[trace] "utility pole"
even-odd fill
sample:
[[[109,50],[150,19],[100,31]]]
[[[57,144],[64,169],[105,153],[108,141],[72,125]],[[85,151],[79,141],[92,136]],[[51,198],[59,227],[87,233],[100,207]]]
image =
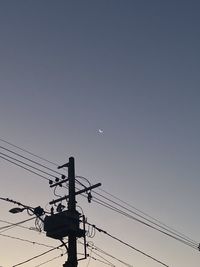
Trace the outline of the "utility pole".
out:
[[[69,158],[68,166],[68,170],[69,188],[69,194],[68,209],[72,216],[76,217],[77,213],[76,208],[76,204],[75,185],[75,167],[74,158],[72,157]],[[68,259],[63,266],[64,267],[77,267],[78,264],[77,259],[77,240],[76,242],[77,236],[72,233],[70,233],[68,237]]]
[[[52,207],[51,215],[47,215],[44,220],[44,230],[47,236],[52,238],[61,240],[67,236],[68,238],[68,246],[67,250],[68,256],[67,261],[63,265],[63,267],[78,267],[78,261],[82,260],[87,258],[86,248],[85,221],[85,217],[80,215],[80,214],[76,209],[76,195],[89,192],[88,197],[91,190],[100,186],[101,186],[101,183],[98,183],[82,189],[77,191],[75,189],[75,167],[74,158],[70,156],[68,163],[58,167],[59,170],[64,167],[68,167],[68,178],[62,177],[62,179],[54,183],[50,183],[50,187],[60,186],[64,183],[68,182],[69,188],[68,195],[52,201],[48,204],[52,205],[59,202],[61,203],[64,200],[68,200],[68,209],[66,210],[56,208],[57,213],[54,213],[54,209]],[[80,237],[84,238],[84,257],[77,259],[77,238],[82,238]],[[80,228],[80,217],[82,217],[83,229]],[[91,200],[91,195],[88,199],[89,203]]]

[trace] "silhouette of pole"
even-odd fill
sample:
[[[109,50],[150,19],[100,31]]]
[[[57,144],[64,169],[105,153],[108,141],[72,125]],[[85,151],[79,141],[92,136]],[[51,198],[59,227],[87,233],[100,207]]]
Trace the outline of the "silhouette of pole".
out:
[[[68,166],[68,170],[69,188],[69,194],[68,209],[72,215],[75,215],[77,213],[76,208],[76,204],[75,185],[75,167],[74,158],[72,157],[69,158]],[[77,239],[76,235],[72,234],[69,234],[68,239],[68,258],[63,267],[77,267],[78,263],[77,258]]]

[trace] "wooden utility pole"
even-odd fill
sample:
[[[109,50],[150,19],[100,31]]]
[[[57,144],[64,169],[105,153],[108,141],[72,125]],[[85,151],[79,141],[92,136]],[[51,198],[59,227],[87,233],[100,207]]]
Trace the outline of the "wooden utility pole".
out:
[[[76,217],[77,212],[76,209],[76,201],[75,182],[75,167],[74,158],[72,157],[69,158],[68,166],[68,170],[69,188],[69,194],[68,209],[72,216]],[[77,267],[78,264],[77,259],[77,239],[76,235],[72,234],[69,234],[68,239],[68,258],[63,267]]]
[[[48,214],[44,220],[44,230],[47,236],[52,238],[61,240],[67,236],[68,238],[68,246],[67,250],[68,256],[67,260],[62,267],[78,267],[78,260],[82,260],[87,258],[86,248],[85,227],[85,220],[83,215],[82,217],[83,229],[80,228],[80,213],[76,209],[76,195],[78,195],[90,191],[95,188],[101,186],[101,182],[90,186],[80,190],[76,191],[75,188],[75,167],[74,158],[70,156],[69,162],[63,165],[58,167],[58,169],[65,168],[63,167],[68,167],[68,179],[63,178],[63,179],[50,184],[50,187],[60,186],[64,183],[68,182],[69,187],[68,196],[61,197],[48,203],[52,205],[63,200],[68,200],[68,209],[63,211],[61,210],[56,213],[52,212],[50,216]],[[77,256],[77,239],[82,237],[84,238],[84,258],[78,259]]]

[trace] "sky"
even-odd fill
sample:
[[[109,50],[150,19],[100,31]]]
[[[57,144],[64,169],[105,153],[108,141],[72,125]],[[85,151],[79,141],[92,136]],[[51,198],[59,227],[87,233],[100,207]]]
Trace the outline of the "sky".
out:
[[[102,189],[179,231],[200,243],[199,228],[200,147],[199,143],[200,129],[199,119],[200,109],[199,73],[200,65],[200,32],[199,1],[119,0],[52,1],[10,0],[1,0],[0,8],[0,146],[29,157],[56,170],[56,166],[40,160],[2,141],[3,139],[57,164],[64,164],[71,155],[75,158],[76,174],[87,178],[91,184],[102,182]],[[195,267],[199,265],[200,255],[198,251],[142,224],[95,203],[87,203],[87,199],[79,196],[77,200],[78,209],[82,208],[89,222],[105,230],[115,236],[172,267]],[[47,181],[0,158],[1,197],[9,198],[34,207],[41,205],[45,207],[55,197]],[[0,235],[0,266],[11,267],[49,249]],[[156,267],[160,264],[96,231],[95,237],[87,239],[100,248],[135,267]],[[3,233],[4,234],[55,246],[60,245],[59,241],[51,239],[40,233],[16,227]],[[13,215],[7,211],[16,205],[1,201],[1,220],[15,223],[30,218],[26,213]],[[58,250],[23,265],[33,267],[60,255]],[[80,267],[99,267],[105,264],[89,257],[85,260],[78,263]],[[60,266],[68,259],[66,255],[46,264],[47,267]],[[123,264],[107,258],[117,267]],[[27,222],[23,226],[34,227],[34,222]],[[57,192],[61,195],[66,194],[64,188]],[[0,221],[0,228],[7,224]],[[80,245],[79,253],[83,252]],[[1,153],[7,153],[1,148]],[[102,191],[94,190],[105,195]]]

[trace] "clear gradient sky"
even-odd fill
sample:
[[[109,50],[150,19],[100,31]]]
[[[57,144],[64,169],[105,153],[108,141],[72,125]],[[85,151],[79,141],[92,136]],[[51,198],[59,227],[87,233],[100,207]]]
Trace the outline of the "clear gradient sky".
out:
[[[200,242],[199,226],[200,154],[200,126],[199,122],[200,106],[200,74],[200,2],[195,0],[188,1],[174,0],[165,1],[157,0],[111,0],[59,1],[1,0],[0,8],[0,137],[59,164],[65,163],[71,155],[76,159],[76,173],[87,177],[93,184],[99,182],[103,184],[102,188]],[[78,198],[79,205],[83,208],[88,220],[127,242],[173,267],[199,267],[200,252],[100,206],[94,203],[88,204],[84,198]],[[45,205],[54,197],[46,181],[0,159],[1,197],[8,197],[32,206]],[[0,236],[0,266],[10,267],[48,249]],[[93,240],[96,245],[136,267],[156,267],[160,265],[98,233]],[[15,228],[4,233],[52,245],[60,243],[28,230]],[[1,201],[0,209],[1,213],[0,219],[15,222],[29,218],[26,214],[12,215],[7,212],[13,205]],[[55,252],[23,266],[33,267],[60,254]],[[80,267],[99,267],[105,265],[91,259],[88,266],[88,260],[79,263]],[[63,265],[66,256],[46,265],[50,267]],[[103,133],[99,134],[98,129],[102,129]],[[118,267],[123,266],[115,262]]]

